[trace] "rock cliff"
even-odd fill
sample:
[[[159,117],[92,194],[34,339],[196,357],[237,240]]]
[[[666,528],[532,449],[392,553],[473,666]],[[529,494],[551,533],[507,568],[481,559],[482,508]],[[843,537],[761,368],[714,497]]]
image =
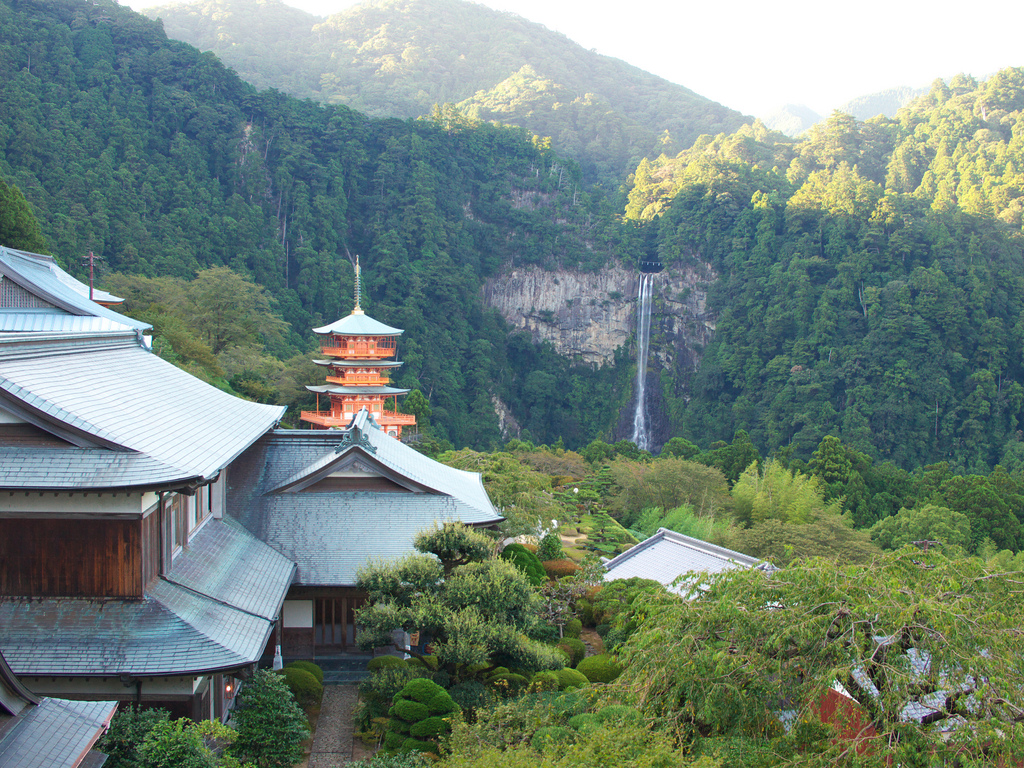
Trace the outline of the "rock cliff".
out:
[[[487,281],[484,287],[485,302],[499,311],[511,325],[528,331],[535,342],[550,341],[559,353],[594,366],[613,362],[615,349],[635,341],[638,282],[637,271],[616,266],[592,273],[567,270],[546,271],[539,268],[512,268]],[[671,431],[664,402],[666,397],[687,399],[688,384],[714,331],[714,320],[706,307],[707,287],[717,277],[709,265],[696,261],[686,266],[673,265],[658,274],[654,286],[648,391],[652,397],[649,407],[656,430],[656,443],[660,447]],[[628,437],[632,403],[619,419],[614,437]],[[665,392],[659,383],[662,371],[669,372],[670,391]]]

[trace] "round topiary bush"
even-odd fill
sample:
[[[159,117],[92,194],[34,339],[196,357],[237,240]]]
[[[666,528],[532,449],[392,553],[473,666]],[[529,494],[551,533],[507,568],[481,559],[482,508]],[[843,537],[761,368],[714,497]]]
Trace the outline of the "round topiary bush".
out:
[[[510,544],[500,553],[500,557],[511,562],[527,576],[533,586],[539,586],[547,580],[544,568],[537,556],[523,545],[519,544]]]
[[[514,673],[506,673],[492,676],[488,678],[487,682],[504,697],[512,697],[517,696],[525,690],[529,682],[524,676]]]
[[[583,626],[594,627],[594,613],[593,606],[590,600],[583,598],[576,601],[575,607]]]
[[[279,672],[285,679],[296,701],[301,707],[306,708],[318,705],[321,700],[323,692],[323,686],[311,672],[297,667],[286,667]]]
[[[438,752],[437,739],[451,730],[450,723],[445,720],[446,716],[458,711],[458,707],[447,692],[431,680],[424,678],[410,680],[394,697],[394,702],[389,712],[390,717],[385,738],[385,746],[388,750],[406,752],[413,751]]]
[[[371,672],[387,668],[407,668],[408,664],[406,660],[396,655],[382,655],[372,658],[367,664],[367,670]]]
[[[285,668],[293,668],[305,670],[314,676],[321,685],[323,685],[324,673],[322,669],[316,664],[310,661],[302,660],[296,660],[285,665]]]
[[[542,671],[536,673],[530,681],[529,690],[532,692],[555,691],[559,690],[559,682],[557,674],[553,671]]]
[[[557,648],[565,651],[569,656],[570,661],[569,666],[576,667],[582,661],[586,654],[586,646],[580,639],[573,637],[565,637],[558,643]]]
[[[438,661],[438,657],[435,655],[429,655],[421,658],[413,656],[405,662],[411,667],[420,667],[432,672],[437,670],[439,666]]]
[[[598,682],[603,683],[610,683],[621,674],[621,668],[609,653],[584,658],[575,668],[592,683]]]
[[[563,629],[563,637],[580,638],[583,624],[579,618],[574,618],[567,622]]]
[[[568,722],[569,727],[574,729],[581,734],[586,734],[600,728],[601,724],[594,713],[582,713],[571,718]]]
[[[531,745],[536,751],[540,752],[549,747],[559,745],[569,744],[575,741],[576,732],[572,729],[564,726],[548,726],[540,728],[536,731],[531,739]]]
[[[554,673],[558,676],[559,690],[575,689],[584,687],[589,684],[589,680],[581,673],[577,669],[564,668]]]

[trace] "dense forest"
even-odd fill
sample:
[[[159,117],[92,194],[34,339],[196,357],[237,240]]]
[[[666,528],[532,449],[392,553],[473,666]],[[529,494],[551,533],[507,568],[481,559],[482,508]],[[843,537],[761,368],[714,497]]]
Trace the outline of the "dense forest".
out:
[[[28,198],[53,251],[73,273],[83,274],[79,258],[91,251],[102,258],[102,273],[134,274],[107,280],[130,299],[128,310],[142,314],[179,343],[166,353],[214,378],[248,382],[245,390],[274,400],[281,385],[299,397],[295,379],[318,375],[302,368],[314,340],[308,329],[343,316],[351,309],[352,271],[347,255],[363,257],[368,312],[406,331],[399,354],[405,362],[396,382],[429,396],[437,439],[483,447],[500,440],[492,397],[508,402],[538,439],[580,443],[610,428],[614,415],[600,404],[613,401],[617,371],[584,369],[509,332],[502,320],[480,302],[479,282],[507,262],[600,266],[615,252],[621,226],[609,215],[593,215],[610,204],[584,191],[577,170],[522,130],[479,124],[441,110],[434,120],[371,119],[346,107],[324,107],[269,91],[258,93],[209,54],[167,39],[158,24],[113,3],[6,1],[0,4],[0,111],[0,172]],[[195,322],[195,296],[215,296],[224,266],[264,288],[283,325],[269,320],[228,345]]]
[[[272,87],[298,97],[349,106],[372,116],[410,118],[429,114],[436,103],[455,103],[471,117],[523,127],[550,140],[556,151],[577,161],[587,181],[600,181],[613,190],[642,157],[688,148],[699,134],[734,130],[743,123],[741,114],[619,60],[592,52],[539,24],[465,0],[373,0],[321,19],[281,4],[280,0],[205,0],[199,3],[163,5],[149,9],[146,14],[163,19],[168,35],[217,54],[245,80],[261,88]]]
[[[641,163],[634,175],[626,215],[655,225],[658,254],[667,263],[698,259],[711,263],[720,277],[708,296],[719,317],[715,338],[703,357],[693,392],[665,387],[677,433],[730,439],[737,429],[747,430],[756,446],[806,455],[830,432],[859,449],[909,468],[945,460],[966,471],[982,470],[1000,462],[1017,467],[1021,446],[1024,265],[1021,232],[1024,203],[1024,69],[1007,69],[981,84],[962,76],[935,86],[892,119],[878,118],[862,123],[838,112],[796,142],[755,123],[732,135],[705,137],[676,157]]]
[[[998,462],[1011,472],[1022,464],[1022,262],[1024,70],[1009,69],[980,84],[964,76],[941,82],[893,117],[860,121],[839,112],[797,141],[753,123],[734,132],[703,136],[679,154],[642,161],[621,191],[611,195],[586,184],[577,164],[525,130],[478,121],[452,105],[437,105],[428,119],[400,121],[253,89],[209,54],[167,39],[159,25],[113,3],[7,0],[1,4],[0,168],[6,188],[25,195],[48,246],[77,275],[88,251],[100,256],[102,280],[128,298],[127,310],[155,323],[160,353],[219,385],[261,400],[309,406],[304,384],[317,381],[308,329],[346,314],[352,291],[350,256],[364,259],[368,311],[405,331],[397,385],[420,390],[427,402],[414,401],[437,444],[492,449],[502,441],[494,404],[504,403],[522,426],[521,439],[576,448],[614,438],[618,413],[629,404],[633,367],[628,347],[601,369],[576,363],[510,329],[481,299],[481,281],[513,266],[597,270],[618,259],[677,265],[703,261],[719,276],[707,289],[718,330],[686,381],[662,371],[657,394],[672,434],[709,450],[743,432],[761,454],[805,461],[831,433],[867,458],[910,470],[945,461],[953,474],[987,474]],[[202,308],[233,300],[230,328],[212,327]],[[654,368],[674,353],[659,342],[655,323]]]

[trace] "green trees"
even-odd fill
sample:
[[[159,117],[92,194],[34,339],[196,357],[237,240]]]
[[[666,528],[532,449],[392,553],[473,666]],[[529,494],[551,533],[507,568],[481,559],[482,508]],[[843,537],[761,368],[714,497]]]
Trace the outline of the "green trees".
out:
[[[876,735],[863,734],[873,759],[904,762],[926,753],[930,760],[967,756],[998,760],[995,755],[1019,755],[1024,743],[1018,722],[1024,707],[1024,673],[1017,662],[1021,611],[1015,575],[985,569],[980,560],[905,549],[866,566],[842,566],[822,559],[796,564],[770,575],[754,570],[703,577],[688,604],[661,607],[624,646],[622,685],[630,701],[647,716],[664,718],[696,744],[703,740],[727,737],[768,752],[774,761],[799,758],[802,763],[828,765],[858,742],[834,736],[850,724],[838,720],[815,734],[795,726],[786,734],[779,722],[782,707],[796,708],[794,723],[818,723],[819,702],[839,682]]]
[[[238,695],[238,708],[233,717],[238,735],[231,752],[241,760],[251,762],[260,768],[283,768],[294,765],[302,756],[301,743],[309,734],[308,723],[304,714],[294,700],[286,682],[280,675],[267,670],[257,670],[249,680],[245,682]]]
[[[393,630],[420,631],[429,636],[437,661],[455,684],[492,667],[503,666],[530,671],[559,668],[562,664],[553,650],[528,637],[539,625],[540,599],[525,574],[512,564],[502,559],[485,559],[454,567],[446,574],[441,564],[432,555],[411,556],[397,562],[371,565],[359,571],[358,586],[368,594],[369,605],[358,612],[358,619],[362,627],[357,640],[361,647],[391,646]],[[436,531],[422,537],[417,546],[437,541]]]
[[[0,177],[0,245],[16,249],[45,254],[47,250],[47,243],[41,232],[39,224],[20,190],[15,186],[8,184]]]

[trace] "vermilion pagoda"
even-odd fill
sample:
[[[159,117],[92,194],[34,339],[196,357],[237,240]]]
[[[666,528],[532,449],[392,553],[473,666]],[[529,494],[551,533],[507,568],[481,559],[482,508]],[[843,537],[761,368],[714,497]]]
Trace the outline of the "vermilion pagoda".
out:
[[[363,406],[388,435],[400,439],[402,428],[416,425],[416,416],[397,412],[397,398],[410,390],[390,387],[390,371],[403,365],[395,359],[397,339],[404,331],[390,327],[366,315],[360,305],[360,268],[356,260],[355,305],[351,314],[329,325],[312,330],[323,337],[321,349],[325,358],[313,361],[329,369],[325,385],[307,386],[308,390],[317,393],[317,411],[301,411],[301,419],[321,428],[346,427]],[[320,394],[327,394],[330,398],[330,411],[320,411]],[[384,407],[388,398],[392,399],[390,411]]]

